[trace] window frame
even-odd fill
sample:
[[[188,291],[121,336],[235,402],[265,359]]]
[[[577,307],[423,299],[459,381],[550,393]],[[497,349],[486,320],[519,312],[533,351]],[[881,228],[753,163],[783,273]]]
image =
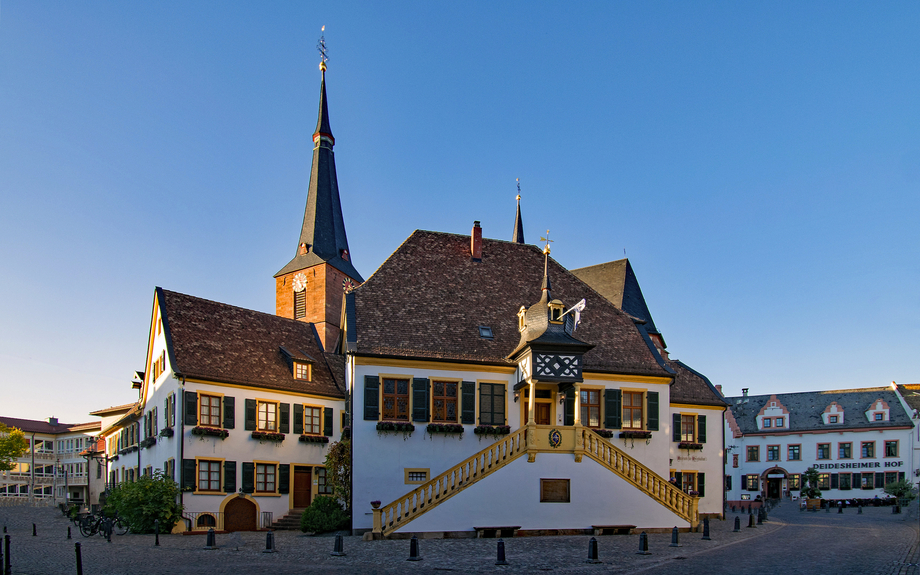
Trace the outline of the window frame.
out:
[[[772,445],[767,445],[766,456],[766,461],[781,461],[780,450],[781,445],[777,444]],[[771,454],[776,456],[771,458]]]
[[[801,461],[801,444],[788,444],[787,447],[787,461]],[[796,448],[795,458],[792,455],[791,448]]]
[[[593,387],[579,386],[579,421],[582,426],[597,429],[603,428],[604,418],[603,403],[604,405],[604,388],[600,387]],[[597,410],[597,425],[590,425],[590,409],[595,406]],[[589,401],[591,394],[597,394],[597,403],[586,402],[581,394],[587,394]],[[587,409],[587,419],[585,412]]]
[[[830,490],[831,481],[830,477],[831,473],[820,473],[818,483],[818,489],[823,490]]]
[[[852,442],[838,442],[838,460],[847,459],[852,459]]]
[[[322,435],[323,429],[323,417],[324,407],[310,404],[302,404],[303,412],[303,435]],[[312,430],[308,431],[308,416],[307,414],[308,410],[313,411],[318,411],[318,431],[312,431],[313,423],[309,424]],[[314,418],[314,414],[309,417],[312,421]]]
[[[280,425],[279,402],[271,400],[265,400],[256,398],[256,430],[262,432],[267,432],[278,433]],[[262,409],[263,405],[266,407],[270,405],[274,406],[273,417],[274,428],[263,427],[262,422]],[[268,410],[266,410],[266,424],[268,421]]]
[[[305,381],[309,382],[312,381],[312,364],[304,361],[294,361],[293,374],[296,381]],[[300,376],[305,374],[305,378]]]
[[[431,476],[430,468],[404,468],[404,484],[412,485],[425,483],[429,481]],[[422,472],[425,478],[421,479],[415,478],[410,480],[410,474],[421,474]]]
[[[198,392],[198,425],[204,427],[219,428],[223,428],[223,415],[222,411],[223,405],[223,394],[219,393],[208,393]],[[212,413],[209,417],[218,419],[216,424],[204,423],[202,410],[204,402],[203,398],[217,399],[216,415]],[[214,409],[212,405],[211,407],[212,411]]]
[[[746,462],[760,462],[759,455],[759,445],[754,445],[752,446],[746,446]]]
[[[195,490],[195,494],[223,494],[223,467],[224,459],[214,458],[196,458]],[[208,464],[208,469],[207,473],[209,474],[207,481],[208,487],[202,488],[202,481],[201,477],[203,464]],[[215,471],[210,466],[215,464],[217,476],[216,483],[217,486],[214,490],[210,488],[210,484],[216,481],[210,477]]]
[[[695,443],[697,438],[697,414],[689,414],[681,413],[681,433],[680,437],[682,442]],[[688,424],[692,431],[689,435],[687,432],[687,428]]]
[[[899,457],[899,440],[884,440],[884,458],[895,458]],[[889,445],[894,445],[894,453],[889,456]]]
[[[461,415],[461,392],[462,380],[439,378],[430,378],[430,421],[433,423],[459,423]],[[437,396],[435,390],[438,384],[442,385],[445,392],[448,385],[453,385],[456,391],[452,397],[443,393]],[[436,408],[436,401],[440,400],[444,402],[442,406],[443,417],[439,418]],[[453,419],[447,417],[449,402],[453,402],[455,415]]]
[[[279,475],[278,473],[279,463],[271,461],[253,461],[253,496],[273,495],[278,494],[278,483]],[[271,468],[272,472],[272,485],[273,489],[269,490],[267,489],[259,490],[259,474],[260,467],[266,469]],[[262,482],[267,484],[267,479]]]
[[[313,470],[313,474],[316,479],[317,485],[317,495],[333,495],[333,488],[329,485],[326,468],[322,466],[316,466]]]
[[[874,439],[873,441],[862,441],[860,447],[861,459],[875,459],[875,443]],[[869,448],[867,451],[867,447]]]
[[[744,480],[743,491],[754,492],[760,492],[760,476],[757,474],[744,474],[743,476]]]
[[[818,443],[816,446],[816,460],[829,460],[831,459],[830,455],[830,451],[831,443]],[[826,449],[826,453],[824,457],[822,457],[822,448]]]
[[[785,417],[776,417],[775,419],[775,423],[774,427],[783,428],[785,427]]]
[[[379,399],[379,411],[381,420],[386,421],[392,421],[409,422],[412,414],[412,385],[413,377],[406,375],[386,375],[380,374]],[[405,397],[406,403],[405,417],[399,417],[398,404],[400,397]],[[392,415],[388,414],[386,410],[386,403],[387,397],[393,397],[393,402]],[[385,393],[387,381],[394,381],[394,393]],[[406,391],[404,394],[398,393],[400,382],[404,382],[406,386]]]
[[[766,417],[762,419],[762,427],[765,428],[772,428],[772,418]]]
[[[646,415],[647,411],[646,402],[646,394],[647,390],[639,390],[621,389],[621,421],[622,425],[621,429],[628,431],[646,430]],[[639,414],[639,427],[632,426],[633,418],[631,417],[627,418],[627,411],[632,415],[638,408]],[[639,406],[632,404],[627,406],[626,396],[634,397],[639,396]]]

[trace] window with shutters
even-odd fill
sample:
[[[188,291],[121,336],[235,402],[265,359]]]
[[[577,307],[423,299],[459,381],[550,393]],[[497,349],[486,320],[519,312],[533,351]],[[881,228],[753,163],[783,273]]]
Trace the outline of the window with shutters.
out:
[[[681,442],[696,442],[696,415],[685,415],[681,414]]]
[[[458,419],[457,399],[459,387],[459,383],[454,381],[432,381],[432,421],[437,422],[456,423]]]
[[[260,401],[257,402],[257,429],[260,431],[277,431],[278,427],[277,422],[278,404],[274,402]]]
[[[199,394],[199,425],[211,427],[221,427],[221,396]]]
[[[697,475],[695,472],[681,471],[681,490],[686,493],[688,493],[692,491],[696,491],[696,481]]]
[[[202,491],[217,492],[221,490],[221,475],[222,461],[207,460],[199,459],[197,462],[198,471],[197,478],[197,490]]]
[[[277,464],[271,463],[256,463],[255,468],[256,477],[255,486],[256,493],[276,493],[276,480]]]
[[[505,425],[506,386],[502,383],[479,382],[479,425]]]
[[[311,367],[309,363],[299,362],[294,362],[294,369],[295,379],[300,380],[307,381],[311,381]]]
[[[643,429],[643,412],[644,392],[638,392],[622,391],[622,408],[623,418],[622,425],[623,429],[628,429],[639,430]]]
[[[300,319],[306,317],[306,289],[298,292],[294,292],[294,319]]]
[[[304,434],[310,434],[319,435],[322,430],[322,408],[314,406],[304,405]]]
[[[601,390],[589,390],[581,389],[580,392],[581,414],[580,413],[581,424],[587,427],[595,428],[599,428],[601,424],[601,418],[600,420],[601,410],[600,406],[601,400]]]
[[[383,411],[383,419],[390,420],[398,420],[409,421],[409,379],[403,379],[383,378],[383,385],[382,401]]]

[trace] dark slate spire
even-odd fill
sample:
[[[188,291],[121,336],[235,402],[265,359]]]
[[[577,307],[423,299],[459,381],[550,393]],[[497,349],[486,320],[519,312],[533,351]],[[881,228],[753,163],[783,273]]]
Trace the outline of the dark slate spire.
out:
[[[314,145],[312,166],[302,229],[294,257],[275,277],[326,262],[360,283],[364,280],[351,263],[337,182],[333,149],[335,141],[330,126],[326,97],[325,76],[326,67],[324,62],[319,65],[322,72],[318,119],[313,139]]]
[[[521,197],[520,192],[520,181],[518,177],[517,184],[518,188],[516,217],[513,233],[512,242],[521,244],[525,243],[523,229],[520,204]]]

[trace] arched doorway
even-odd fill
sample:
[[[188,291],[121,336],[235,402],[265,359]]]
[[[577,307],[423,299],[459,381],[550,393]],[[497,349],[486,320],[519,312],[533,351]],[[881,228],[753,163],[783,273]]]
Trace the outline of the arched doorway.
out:
[[[778,499],[784,496],[785,492],[788,488],[788,473],[783,468],[775,467],[768,469],[763,473],[762,478],[765,494],[768,499]]]
[[[224,509],[224,530],[229,532],[240,531],[253,531],[257,529],[257,510],[256,506],[253,502],[243,498],[237,497],[233,497],[226,505]]]

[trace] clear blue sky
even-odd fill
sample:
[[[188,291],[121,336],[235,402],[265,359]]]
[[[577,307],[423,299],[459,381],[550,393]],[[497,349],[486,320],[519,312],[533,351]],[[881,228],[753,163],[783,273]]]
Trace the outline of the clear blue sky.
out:
[[[317,42],[323,24],[329,49],[328,93],[340,189],[354,264],[367,277],[416,228],[465,233],[480,219],[487,237],[511,239],[516,178],[521,177],[526,240],[533,243],[550,228],[555,258],[569,269],[629,257],[670,352],[734,394],[874,386],[919,381],[918,212],[920,205],[920,2],[557,2],[416,2],[132,2],[4,0],[0,9],[0,413],[7,416],[86,421],[90,410],[132,401],[131,373],[143,368],[154,286],[273,313],[274,275],[294,254],[305,203],[319,86]]]

